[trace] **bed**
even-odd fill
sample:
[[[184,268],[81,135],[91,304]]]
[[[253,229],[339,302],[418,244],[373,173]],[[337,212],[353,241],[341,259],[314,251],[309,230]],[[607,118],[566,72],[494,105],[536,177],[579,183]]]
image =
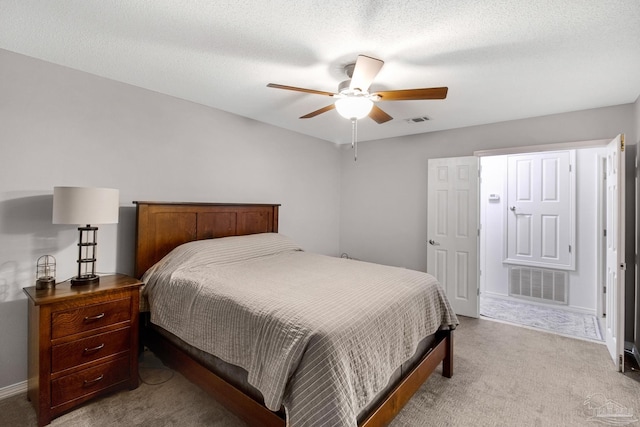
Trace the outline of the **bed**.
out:
[[[149,304],[149,311],[142,314],[144,344],[170,366],[201,387],[249,425],[294,427],[309,425],[381,426],[389,423],[428,377],[442,362],[442,376],[451,377],[453,372],[453,330],[458,323],[440,287],[431,276],[414,271],[307,253],[286,237],[278,233],[278,204],[234,204],[135,202],[137,206],[136,247],[136,276],[146,280],[142,299]],[[386,282],[401,277],[406,283]],[[395,297],[406,301],[388,303]]]

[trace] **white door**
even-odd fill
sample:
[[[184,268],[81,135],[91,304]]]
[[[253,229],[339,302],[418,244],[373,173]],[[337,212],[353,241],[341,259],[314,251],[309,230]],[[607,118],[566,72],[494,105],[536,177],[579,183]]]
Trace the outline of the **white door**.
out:
[[[609,352],[618,370],[624,371],[624,299],[625,277],[625,232],[624,228],[625,220],[625,170],[624,147],[624,135],[619,135],[607,145],[606,168],[606,295],[605,341]]]
[[[575,245],[574,241],[575,219],[575,150],[508,156],[507,203],[507,251],[505,263],[538,267],[571,270],[575,270]]]
[[[429,159],[428,164],[428,214],[427,223],[428,231],[427,272],[436,277],[442,285],[456,314],[477,318],[479,314],[478,287],[478,157],[461,157],[457,158]]]

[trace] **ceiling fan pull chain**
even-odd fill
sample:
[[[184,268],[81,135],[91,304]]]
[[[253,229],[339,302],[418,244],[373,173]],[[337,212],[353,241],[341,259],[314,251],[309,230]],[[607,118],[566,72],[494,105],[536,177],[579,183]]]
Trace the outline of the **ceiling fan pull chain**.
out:
[[[357,119],[353,118],[351,119],[352,125],[352,147],[354,150],[354,161],[357,161]]]

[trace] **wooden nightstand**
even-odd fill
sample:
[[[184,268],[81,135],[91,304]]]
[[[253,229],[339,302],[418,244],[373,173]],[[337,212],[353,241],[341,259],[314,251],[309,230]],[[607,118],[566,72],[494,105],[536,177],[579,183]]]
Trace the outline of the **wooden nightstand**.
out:
[[[99,284],[71,287],[69,282],[58,283],[54,289],[36,290],[35,286],[22,289],[28,296],[29,335],[28,344],[28,397],[35,407],[39,426],[47,425],[54,418],[88,400],[103,394],[124,388],[135,389],[138,385],[138,342],[139,288],[142,284],[139,280],[122,274],[100,276]]]

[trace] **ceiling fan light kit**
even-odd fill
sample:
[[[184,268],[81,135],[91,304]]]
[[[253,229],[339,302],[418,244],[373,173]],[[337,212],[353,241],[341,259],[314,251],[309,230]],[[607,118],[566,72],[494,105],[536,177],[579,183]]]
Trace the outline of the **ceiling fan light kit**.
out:
[[[373,106],[373,101],[364,96],[347,96],[349,97],[339,98],[335,103],[335,108],[341,116],[347,119],[356,120],[361,119],[369,115]]]
[[[381,60],[363,55],[359,55],[355,63],[346,65],[344,69],[349,79],[339,84],[338,93],[334,93],[290,86],[268,83],[268,87],[321,95],[336,98],[334,103],[300,117],[302,119],[312,118],[335,108],[341,116],[352,121],[352,145],[357,151],[356,140],[356,121],[368,116],[379,124],[392,120],[391,116],[378,107],[374,102],[385,101],[445,99],[449,90],[445,87],[383,91],[368,93],[369,87],[385,62]]]

